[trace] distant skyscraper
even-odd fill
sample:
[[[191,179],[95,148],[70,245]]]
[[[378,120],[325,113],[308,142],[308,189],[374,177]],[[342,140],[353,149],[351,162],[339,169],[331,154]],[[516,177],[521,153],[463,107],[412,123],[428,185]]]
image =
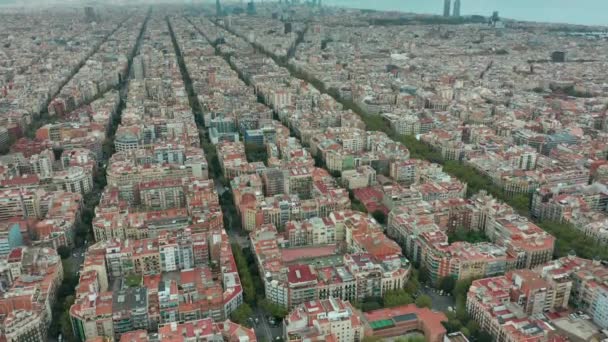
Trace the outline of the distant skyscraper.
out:
[[[448,17],[450,16],[451,4],[451,0],[444,0],[444,10],[443,15],[444,17]]]
[[[216,0],[216,16],[221,16],[221,7],[220,0]]]
[[[453,14],[451,14],[455,17],[460,17],[461,1],[459,0],[455,0],[453,10]]]
[[[94,11],[93,7],[88,6],[84,8],[86,22],[92,22],[96,20],[95,12]]]
[[[500,20],[499,13],[498,11],[494,11],[491,18],[492,22],[495,23]]]
[[[247,5],[247,13],[250,15],[252,15],[256,13],[255,7],[255,3],[252,1],[250,1]]]

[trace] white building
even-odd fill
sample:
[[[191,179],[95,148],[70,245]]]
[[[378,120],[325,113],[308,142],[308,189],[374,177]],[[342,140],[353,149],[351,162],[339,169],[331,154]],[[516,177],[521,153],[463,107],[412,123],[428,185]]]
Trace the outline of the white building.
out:
[[[0,335],[4,335],[5,341],[10,342],[33,341],[46,341],[47,329],[43,317],[43,311],[34,311],[16,310],[9,313],[0,324]]]
[[[29,162],[33,173],[35,173],[39,178],[43,179],[47,179],[53,177],[53,166],[54,156],[52,150],[47,150],[40,153],[31,156]]]
[[[66,170],[55,173],[53,177],[52,181],[57,187],[70,192],[85,194],[89,193],[92,189],[93,185],[92,175],[85,172],[84,168],[78,166],[70,167]]]
[[[10,134],[6,127],[0,127],[0,146],[4,146],[8,144],[10,139]]]
[[[326,339],[329,335],[333,335],[338,342],[354,342],[362,340],[364,332],[364,327],[359,313],[355,311],[349,302],[333,298],[307,302],[294,308],[285,319],[285,340],[319,340]]]
[[[179,249],[177,244],[169,244],[160,246],[161,268],[162,272],[169,272],[178,270],[179,266]]]
[[[604,285],[599,285],[596,291],[597,298],[592,305],[593,321],[603,329],[608,329],[608,288]]]
[[[265,293],[266,297],[272,302],[282,307],[286,308],[288,307],[289,299],[288,289],[285,283],[276,279],[271,279],[269,273],[264,281],[265,287]]]

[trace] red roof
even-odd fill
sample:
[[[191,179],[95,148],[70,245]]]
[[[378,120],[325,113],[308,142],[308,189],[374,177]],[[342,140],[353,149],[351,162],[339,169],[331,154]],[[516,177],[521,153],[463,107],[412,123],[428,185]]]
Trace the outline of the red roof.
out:
[[[311,258],[315,258],[328,256],[336,254],[336,249],[335,245],[329,245],[330,246],[296,248],[281,249],[282,260],[287,263],[295,261],[300,259]]]
[[[148,335],[146,331],[144,330],[134,330],[136,331],[132,331],[122,334],[121,337],[120,341],[123,342],[145,342],[149,341]]]
[[[371,187],[366,187],[353,190],[354,195],[366,208],[369,213],[373,213],[377,210],[383,211],[386,216],[390,211],[382,204],[384,194],[379,188]]]
[[[10,262],[21,260],[22,256],[22,248],[20,247],[14,249],[9,253],[8,260]]]
[[[38,184],[39,182],[39,178],[38,176],[34,174],[29,174],[31,175],[25,175],[18,177],[12,177],[8,179],[2,180],[0,183],[1,186],[6,187],[16,186],[23,185],[27,185]]]
[[[367,321],[372,322],[382,320],[390,320],[396,317],[409,314],[415,314],[425,328],[423,330],[431,336],[425,336],[427,340],[438,341],[447,332],[441,322],[447,321],[447,317],[441,312],[436,312],[426,308],[419,308],[414,304],[410,304],[392,308],[382,309],[371,311],[364,314]]]
[[[301,283],[313,281],[317,281],[317,276],[312,271],[310,265],[292,265],[288,267],[288,279],[289,283]]]

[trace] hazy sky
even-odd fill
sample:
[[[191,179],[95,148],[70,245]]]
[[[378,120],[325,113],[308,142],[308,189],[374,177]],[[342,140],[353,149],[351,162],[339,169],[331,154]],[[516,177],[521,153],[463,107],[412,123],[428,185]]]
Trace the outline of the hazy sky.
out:
[[[474,14],[489,15],[495,10],[499,11],[501,17],[524,20],[547,22],[553,22],[608,26],[608,0],[461,0],[461,11],[462,15]],[[383,10],[395,10],[409,12],[441,14],[443,11],[443,0],[321,0],[324,4],[358,8],[363,8]],[[57,2],[57,0],[0,0],[0,4],[25,4],[33,2]],[[71,4],[79,2],[92,2],[96,0],[66,0]],[[196,2],[215,2],[215,0],[192,0]],[[190,2],[190,0],[173,0],[177,3],[184,2]],[[250,0],[225,0],[231,2],[248,1]],[[253,0],[258,3],[263,0]],[[299,0],[303,3],[307,0]]]
[[[497,9],[502,17],[525,20],[595,25],[603,25],[608,26],[608,0],[461,0],[461,14],[476,14],[489,15]],[[324,4],[330,4],[350,7],[386,10],[396,10],[412,12],[441,14],[443,10],[443,0],[322,0]]]

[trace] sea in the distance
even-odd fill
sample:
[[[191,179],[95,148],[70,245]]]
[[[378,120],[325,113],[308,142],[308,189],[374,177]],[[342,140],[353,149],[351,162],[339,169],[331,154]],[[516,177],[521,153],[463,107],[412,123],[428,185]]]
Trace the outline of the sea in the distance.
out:
[[[461,0],[461,15],[479,14],[489,16],[494,10],[499,11],[500,17],[530,21],[563,23],[608,26],[608,0]],[[394,10],[406,12],[437,14],[443,13],[443,0],[322,0],[323,4],[357,8],[384,10]]]

